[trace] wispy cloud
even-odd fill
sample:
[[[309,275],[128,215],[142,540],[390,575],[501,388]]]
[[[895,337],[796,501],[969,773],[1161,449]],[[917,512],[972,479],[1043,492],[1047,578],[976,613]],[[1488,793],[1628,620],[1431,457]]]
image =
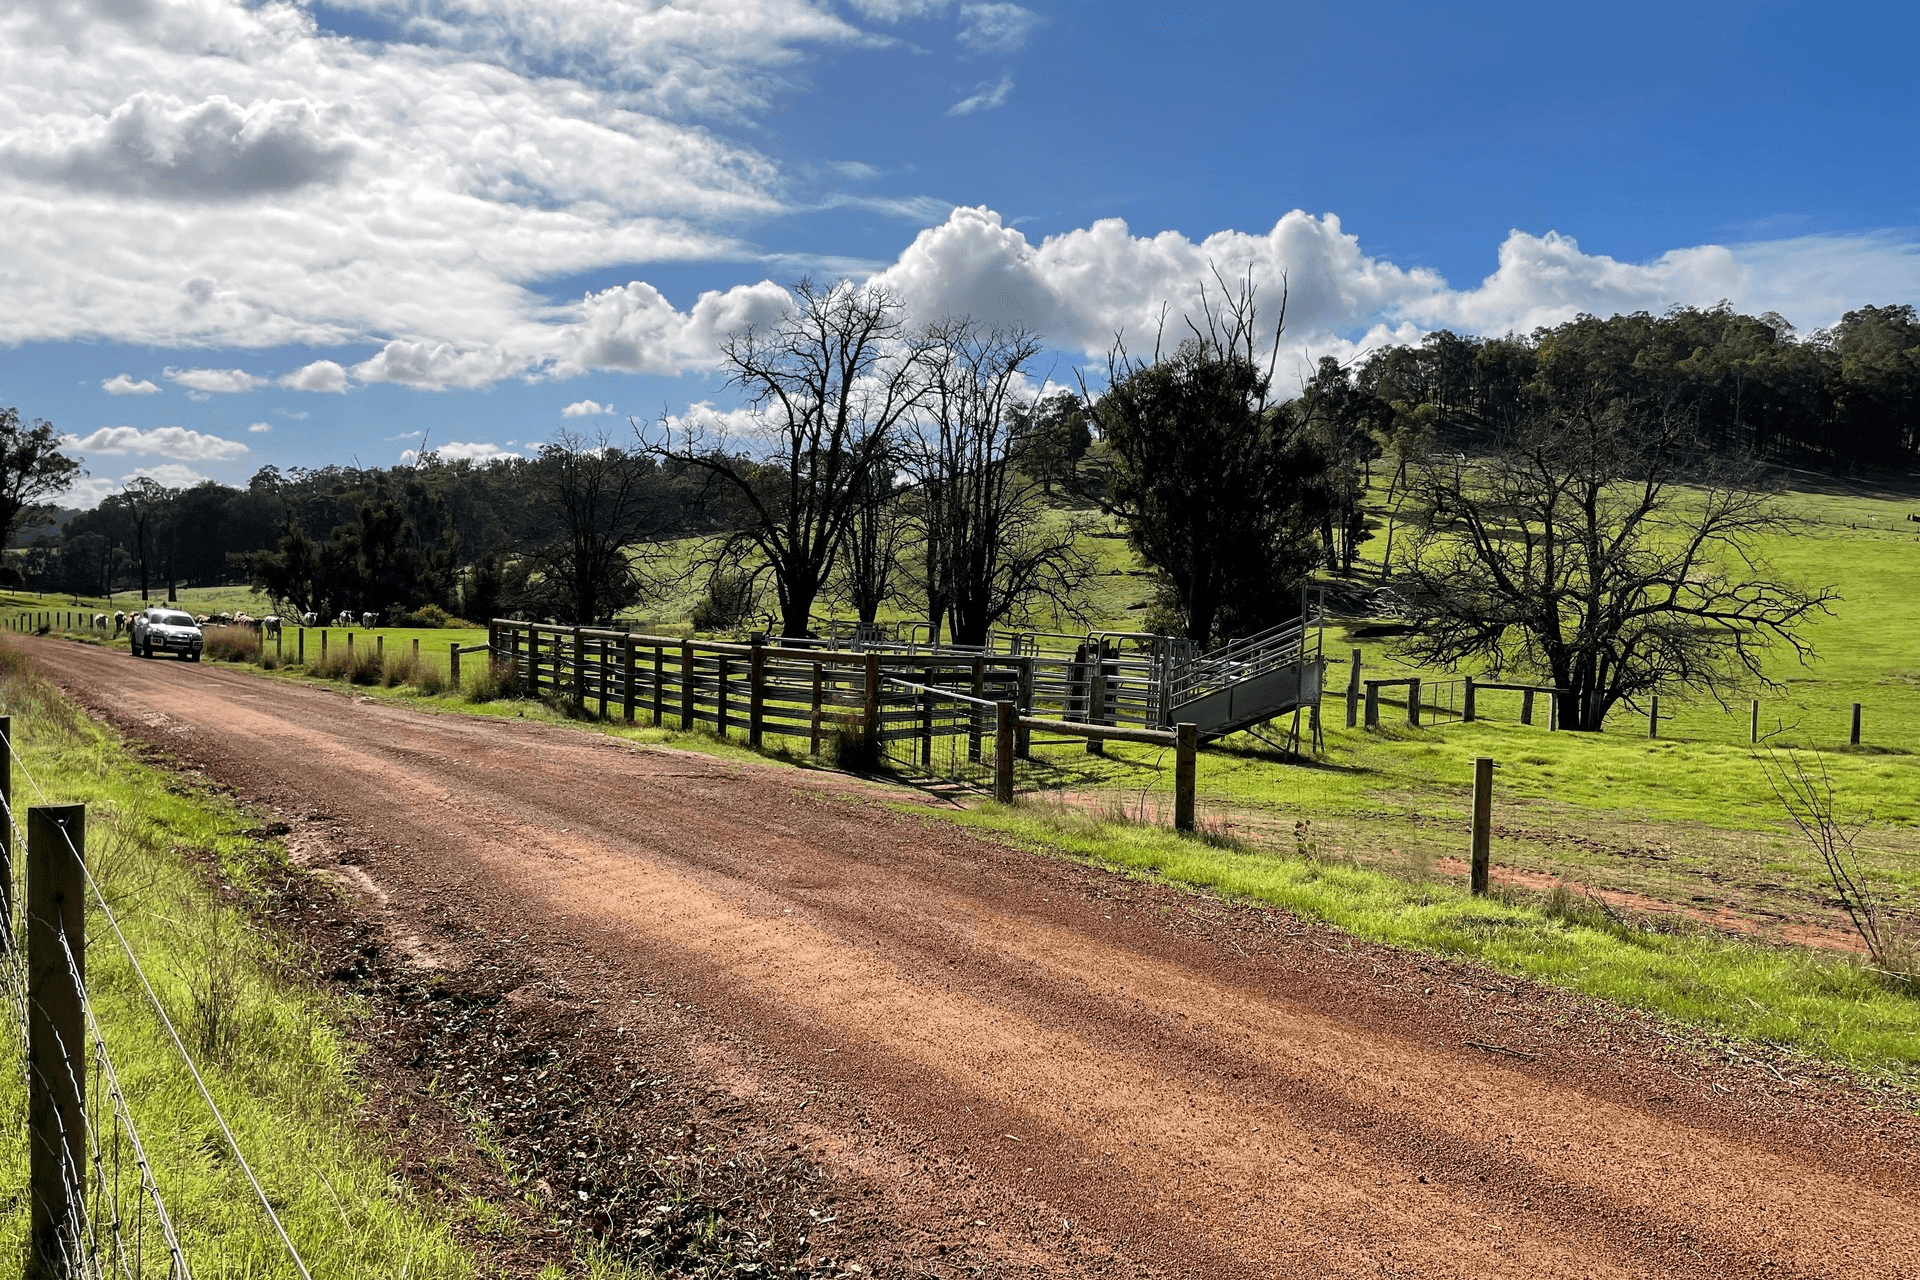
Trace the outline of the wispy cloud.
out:
[[[1019,5],[1010,3],[963,3],[960,7],[961,29],[958,37],[962,44],[980,52],[1012,52],[1021,48],[1040,21],[1039,15]]]
[[[991,84],[983,83],[972,95],[957,102],[949,108],[947,114],[954,116],[963,116],[986,110],[996,109],[1005,103],[1014,87],[1011,73],[1002,75],[999,81]]]

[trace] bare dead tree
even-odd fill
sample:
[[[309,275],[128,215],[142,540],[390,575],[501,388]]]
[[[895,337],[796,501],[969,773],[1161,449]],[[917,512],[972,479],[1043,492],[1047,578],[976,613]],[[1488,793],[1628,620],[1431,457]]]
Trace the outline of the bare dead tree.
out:
[[[1396,584],[1407,598],[1414,634],[1401,647],[1417,661],[1451,666],[1471,659],[1496,672],[1511,668],[1544,673],[1561,689],[1560,724],[1569,729],[1598,731],[1614,705],[1654,694],[1704,690],[1717,698],[1756,683],[1773,687],[1762,660],[1775,645],[1785,645],[1804,662],[1812,653],[1798,626],[1836,598],[1830,590],[1806,590],[1780,580],[1762,556],[1764,542],[1798,527],[1753,466],[1701,449],[1685,405],[1623,398],[1602,385],[1574,385],[1536,392],[1488,456],[1475,460],[1431,459],[1417,466],[1410,484],[1411,532],[1395,565]]]
[[[891,455],[877,464],[858,486],[839,578],[841,595],[854,611],[861,624],[874,625],[880,608],[896,596],[901,552],[905,543],[908,523],[901,495],[896,491],[894,463]]]
[[[771,327],[752,326],[729,335],[721,350],[730,385],[740,388],[757,418],[753,429],[740,433],[667,419],[642,434],[643,447],[658,456],[700,469],[738,498],[746,516],[729,549],[738,555],[757,553],[772,573],[785,636],[809,634],[812,609],[842,554],[869,477],[882,465],[897,429],[922,395],[919,348],[904,332],[901,304],[886,292],[845,281],[823,288],[804,278],[792,290],[792,311]]]
[[[1833,783],[1824,757],[1817,750],[1804,753],[1768,739],[1765,756],[1756,755],[1783,810],[1821,860],[1827,879],[1880,972],[1912,987],[1920,976],[1920,950],[1911,934],[1899,928],[1873,890],[1858,853],[1857,839],[1870,823],[1871,815],[1850,822],[1837,813]],[[1812,756],[1813,766],[1808,768],[1806,755]]]
[[[1020,465],[1020,409],[1024,407],[1025,369],[1042,349],[1037,335],[1024,328],[986,330],[971,319],[952,319],[929,328],[925,339],[927,391],[908,456],[918,484],[917,505],[930,621],[937,637],[942,614],[948,615],[955,644],[984,645],[992,628],[1011,617],[1024,617],[1042,599],[1062,612],[1076,613],[1074,594],[1092,570],[1092,560],[1078,547],[1080,525],[1047,512],[1042,500],[1043,476]]]

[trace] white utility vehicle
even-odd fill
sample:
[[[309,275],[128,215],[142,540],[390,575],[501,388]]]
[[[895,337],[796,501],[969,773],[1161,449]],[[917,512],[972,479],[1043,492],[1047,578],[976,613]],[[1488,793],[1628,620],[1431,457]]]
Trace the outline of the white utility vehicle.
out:
[[[193,616],[182,611],[163,608],[149,608],[134,616],[129,630],[131,650],[135,656],[151,658],[158,652],[178,654],[190,661],[200,662],[204,640],[203,633]]]

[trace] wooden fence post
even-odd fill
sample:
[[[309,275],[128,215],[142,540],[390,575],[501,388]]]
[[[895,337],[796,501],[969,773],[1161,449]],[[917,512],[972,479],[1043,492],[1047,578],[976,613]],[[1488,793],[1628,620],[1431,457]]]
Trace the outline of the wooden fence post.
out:
[[[0,937],[0,953],[12,952],[16,944],[14,929],[16,907],[13,870],[15,862],[12,798],[12,716],[0,714],[0,805],[4,805],[5,813],[0,815],[0,912],[0,930],[4,930],[4,937]]]
[[[1533,723],[1535,700],[1535,690],[1531,688],[1522,689],[1522,697],[1520,721],[1521,725],[1529,725]]]
[[[880,678],[880,656],[875,650],[865,654],[863,724],[876,744],[880,741],[881,729],[880,696],[879,684]]]
[[[1757,744],[1759,739],[1760,717],[1760,700],[1754,698],[1751,702],[1750,721],[1750,743]]]
[[[277,630],[274,636],[275,641],[276,661],[284,661],[283,646],[283,631]]]
[[[83,1194],[86,1170],[85,1037],[81,986],[85,976],[84,814],[84,805],[32,806],[28,812],[27,941],[29,1182],[31,1194],[31,1239],[28,1276],[66,1277],[81,1248],[78,1194]]]
[[[1852,705],[1850,744],[1854,746],[1860,745],[1861,741],[1862,719],[1862,704],[1855,701]]]
[[[450,642],[450,659],[449,664],[450,682],[455,692],[459,692],[461,688],[461,649],[458,641]]]
[[[1651,696],[1648,721],[1648,739],[1657,739],[1659,724],[1659,698],[1657,694]]]
[[[324,664],[327,655],[329,634],[328,630],[323,628],[320,632],[320,658]]]
[[[1476,715],[1476,687],[1473,677],[1468,676],[1464,678],[1462,712],[1462,719],[1464,723],[1471,723],[1475,721]]]
[[[376,634],[376,657],[379,662],[384,663],[384,635]]]
[[[696,723],[695,657],[692,641],[683,641],[681,655],[681,727],[682,731],[692,731]]]
[[[584,643],[581,627],[575,625],[571,632],[571,699],[577,711],[585,713],[585,672]],[[556,638],[556,694],[558,691],[558,643]]]
[[[1354,647],[1351,651],[1351,665],[1346,700],[1346,724],[1349,729],[1358,725],[1359,710],[1362,682],[1362,650]]]
[[[636,661],[636,641],[632,633],[628,632],[622,639],[621,674],[622,702],[622,718],[625,723],[631,724],[635,721],[637,700],[635,687]]]
[[[297,629],[297,647],[296,660],[299,665],[304,666],[305,658],[304,651],[305,647],[304,640],[306,628],[303,626]]]
[[[1372,729],[1379,727],[1379,693],[1378,684],[1368,680],[1365,684],[1365,728]]]
[[[995,798],[998,803],[1009,806],[1014,801],[1014,763],[1015,705],[1012,701],[1001,700],[996,703],[995,760]]]
[[[919,760],[922,769],[930,773],[932,769],[933,757],[934,722],[934,694],[923,689],[918,696],[920,711],[920,731]],[[931,670],[920,674],[931,676]]]
[[[664,656],[665,646],[657,643],[654,647],[651,719],[654,726],[659,727],[664,725],[665,698],[664,683],[665,663]]]
[[[749,744],[757,749],[761,745],[764,729],[766,648],[761,644],[754,644],[751,649],[749,675]]]
[[[816,660],[811,663],[811,704],[809,746],[810,755],[818,756],[820,747],[823,667],[820,661]]]
[[[1471,894],[1483,896],[1489,891],[1492,799],[1492,786],[1495,763],[1491,757],[1476,757],[1475,762],[1474,787],[1472,809],[1471,860]]]
[[[1195,808],[1197,737],[1197,726],[1193,723],[1181,723],[1176,726],[1175,812],[1175,829],[1182,832],[1192,832],[1195,828]]]
[[[728,687],[729,665],[728,655],[723,652],[716,654],[716,703],[715,732],[720,737],[725,738],[727,734],[728,712]]]
[[[1421,705],[1422,683],[1419,678],[1411,678],[1408,683],[1407,721],[1410,727],[1419,727],[1421,722]]]
[[[1102,638],[1097,647],[1087,653],[1090,666],[1086,721],[1091,724],[1105,723],[1107,692],[1106,665],[1106,640]],[[1085,753],[1095,755],[1105,755],[1104,740],[1088,737],[1085,743]]]
[[[414,637],[412,641],[412,657],[414,663],[417,669],[420,656],[420,637]]]

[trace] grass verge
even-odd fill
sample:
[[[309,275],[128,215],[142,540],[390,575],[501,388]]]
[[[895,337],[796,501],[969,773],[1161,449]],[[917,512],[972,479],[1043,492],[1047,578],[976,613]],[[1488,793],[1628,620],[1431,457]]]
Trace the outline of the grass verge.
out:
[[[248,898],[286,871],[282,854],[249,832],[244,814],[139,761],[37,675],[17,648],[0,644],[0,699],[14,718],[16,803],[81,802],[88,806],[88,854],[93,873],[303,1257],[314,1276],[451,1278],[475,1275],[475,1265],[438,1209],[406,1189],[392,1162],[355,1120],[361,1105],[351,1074],[355,1048],[336,1030],[343,1008],[293,975],[248,918]],[[225,1149],[188,1075],[150,1008],[129,964],[96,907],[89,912],[89,989],[164,1197],[197,1277],[294,1275],[260,1207]],[[0,1128],[0,1184],[24,1189],[28,1156],[23,1073],[16,1067],[0,1070],[0,1108],[16,1121]],[[23,1258],[29,1213],[24,1193],[0,1199],[0,1258]],[[0,1034],[16,1064],[22,1051],[15,1027]]]

